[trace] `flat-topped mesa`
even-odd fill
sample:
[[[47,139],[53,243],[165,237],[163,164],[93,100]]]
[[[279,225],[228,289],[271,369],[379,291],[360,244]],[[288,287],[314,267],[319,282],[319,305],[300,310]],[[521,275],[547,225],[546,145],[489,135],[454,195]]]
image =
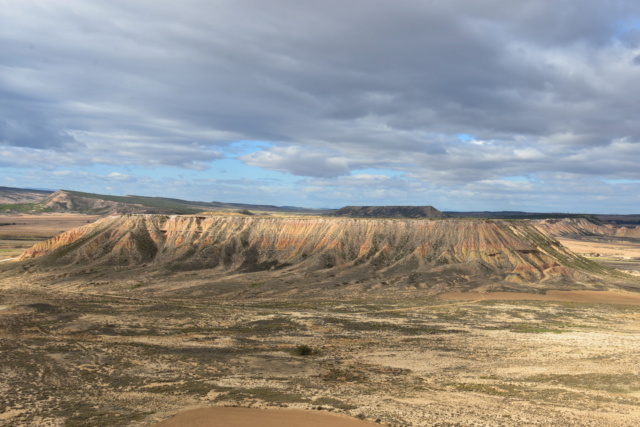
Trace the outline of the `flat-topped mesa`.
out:
[[[371,218],[446,218],[447,215],[431,206],[346,206],[334,212],[333,216]]]
[[[531,283],[552,279],[564,281],[587,277],[582,271],[597,265],[574,254],[527,221],[512,222],[506,221],[320,218],[267,218],[261,217],[129,215],[104,218],[93,224],[69,231],[29,249],[21,256],[22,260],[37,258],[32,261],[41,266],[125,266],[136,268],[144,264],[146,269],[189,270],[209,269],[227,273],[268,272],[329,272],[333,274],[359,274],[362,278],[381,277],[408,277],[428,283],[430,277],[455,277],[459,280],[488,280],[492,282]]]

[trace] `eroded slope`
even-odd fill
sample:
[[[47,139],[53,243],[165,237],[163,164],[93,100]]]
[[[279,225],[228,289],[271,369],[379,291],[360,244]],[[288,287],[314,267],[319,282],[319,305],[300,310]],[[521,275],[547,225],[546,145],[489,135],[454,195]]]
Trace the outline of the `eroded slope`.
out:
[[[398,284],[421,288],[470,289],[484,286],[515,287],[532,284],[564,288],[594,282],[592,274],[609,273],[604,267],[575,255],[529,222],[458,220],[417,220],[318,218],[257,218],[253,217],[129,215],[106,218],[88,226],[69,231],[29,249],[21,258],[40,269],[66,267],[98,268],[117,266],[121,269],[139,269],[143,265],[145,274],[152,272],[208,271],[208,277],[260,273],[269,277],[289,275],[292,280],[304,278],[305,284],[313,282],[357,283],[377,281],[386,284]]]

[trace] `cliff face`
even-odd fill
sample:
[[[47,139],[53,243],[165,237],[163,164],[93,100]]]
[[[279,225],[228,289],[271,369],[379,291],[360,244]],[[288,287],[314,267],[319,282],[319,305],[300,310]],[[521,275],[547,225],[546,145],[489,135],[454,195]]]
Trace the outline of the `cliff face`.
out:
[[[606,224],[602,225],[596,224],[584,218],[568,218],[559,220],[555,219],[542,220],[538,222],[538,227],[547,233],[557,237],[587,236],[591,235],[600,236],[625,237],[640,238],[640,227],[620,227]]]
[[[355,271],[363,277],[382,274],[386,277],[417,277],[421,274],[444,276],[452,272],[468,281],[473,275],[499,282],[530,283],[551,279],[570,280],[585,274],[574,270],[591,268],[593,264],[575,255],[528,222],[460,220],[397,220],[387,219],[208,217],[185,216],[134,215],[105,218],[93,224],[61,234],[26,251],[21,260],[34,258],[43,265],[122,266],[136,267],[144,263],[149,270],[155,267],[173,270],[209,270],[228,273],[288,271],[301,273]]]

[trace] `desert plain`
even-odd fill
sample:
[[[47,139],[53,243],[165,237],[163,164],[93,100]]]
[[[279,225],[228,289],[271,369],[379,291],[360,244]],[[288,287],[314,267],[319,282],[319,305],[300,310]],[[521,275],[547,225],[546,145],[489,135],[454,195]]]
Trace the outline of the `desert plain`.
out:
[[[134,276],[121,267],[90,269],[80,263],[72,276],[59,267],[51,270],[30,268],[28,262],[0,262],[0,426],[125,426],[182,425],[176,414],[202,408],[252,408],[278,411],[301,410],[386,426],[510,426],[523,425],[634,426],[640,419],[640,309],[634,276],[618,276],[610,290],[600,282],[589,289],[493,293],[446,292],[441,288],[381,280],[323,283],[312,292],[299,291],[311,277],[287,275],[286,269],[267,276],[259,272],[211,278],[207,270],[145,273],[139,269]],[[18,226],[2,226],[3,239],[19,253]],[[94,219],[80,216],[68,219],[69,228]],[[224,288],[224,292],[203,292],[208,283]],[[32,219],[5,219],[1,222],[28,222]],[[312,425],[312,418],[303,418],[302,425]],[[65,226],[49,223],[49,230]],[[246,425],[257,425],[249,415]]]

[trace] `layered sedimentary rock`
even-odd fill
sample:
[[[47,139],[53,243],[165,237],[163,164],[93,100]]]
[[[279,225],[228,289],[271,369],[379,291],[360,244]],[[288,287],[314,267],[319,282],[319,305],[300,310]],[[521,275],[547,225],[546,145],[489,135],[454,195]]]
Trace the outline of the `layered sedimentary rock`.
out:
[[[93,224],[69,231],[27,250],[21,260],[33,259],[42,265],[122,266],[187,270],[204,270],[240,273],[264,271],[326,272],[357,271],[361,278],[381,274],[385,277],[402,277],[423,280],[427,277],[456,277],[468,280],[487,279],[512,283],[532,283],[551,279],[572,280],[596,265],[572,253],[527,221],[508,221],[317,218],[263,218],[251,217],[129,215],[105,218]]]
[[[564,219],[552,219],[542,220],[538,222],[538,227],[547,233],[556,236],[570,237],[581,236],[602,236],[623,237],[640,238],[640,227],[623,227],[606,224],[597,224],[585,218],[566,218]]]

